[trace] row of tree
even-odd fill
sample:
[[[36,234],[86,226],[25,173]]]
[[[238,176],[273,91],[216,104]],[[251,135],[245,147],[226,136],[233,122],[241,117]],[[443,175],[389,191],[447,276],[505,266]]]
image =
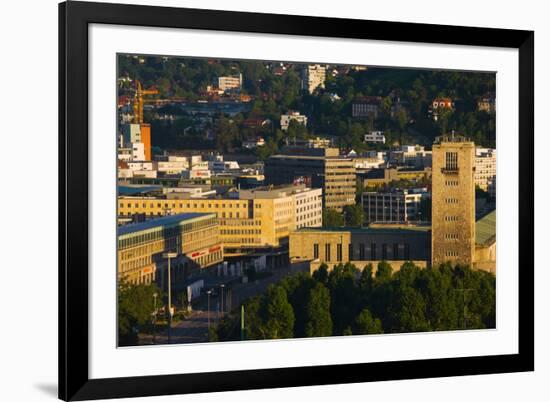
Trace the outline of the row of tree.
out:
[[[387,262],[381,261],[375,270],[371,264],[360,270],[350,263],[337,265],[329,272],[325,263],[312,275],[301,273],[286,278],[278,284],[270,286],[265,294],[253,297],[244,303],[246,328],[245,339],[271,339],[330,336],[337,335],[394,333],[495,328],[495,276],[486,272],[473,270],[467,267],[447,264],[436,268],[422,269],[407,261],[395,274]],[[239,315],[235,312],[223,319],[211,332],[211,341],[240,340]]]

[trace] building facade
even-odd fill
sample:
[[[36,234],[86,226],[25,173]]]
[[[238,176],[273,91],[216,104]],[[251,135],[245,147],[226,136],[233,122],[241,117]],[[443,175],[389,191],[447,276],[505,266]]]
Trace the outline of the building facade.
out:
[[[292,183],[296,184],[303,183],[309,187],[323,189],[323,208],[333,208],[340,211],[347,205],[355,205],[356,182],[355,165],[353,159],[339,157],[339,150],[335,148],[313,148],[311,149],[302,149],[288,150],[283,154],[271,156],[265,163],[265,183],[278,185]]]
[[[290,248],[289,252],[291,263],[308,263],[311,271],[316,270],[322,262],[327,264],[330,270],[336,264],[351,262],[361,269],[371,262],[375,268],[378,261],[385,260],[396,270],[407,261],[412,261],[420,267],[426,267],[430,257],[430,244],[429,227],[420,227],[402,228],[398,227],[388,228],[306,228],[293,232],[290,237]]]
[[[439,137],[433,145],[432,192],[432,266],[438,266],[448,261],[454,264],[457,263],[472,266],[474,261],[475,245],[475,186],[474,182],[475,164],[475,144],[464,137],[453,135]]]
[[[123,279],[133,284],[147,284],[155,282],[164,286],[164,271],[167,266],[167,259],[163,257],[163,253],[172,252],[178,255],[171,262],[172,279],[176,281],[185,279],[191,274],[199,270],[219,263],[223,261],[223,248],[220,240],[218,223],[215,214],[192,214],[187,213],[164,217],[143,222],[121,226],[117,229],[118,243],[117,257],[118,261],[118,276],[119,280]]]
[[[362,195],[362,203],[364,211],[365,223],[404,223],[422,218],[419,216],[422,194],[418,193],[410,193],[406,190],[401,191],[387,192],[364,192]]]
[[[490,196],[495,197],[496,193],[496,170],[497,166],[496,155],[496,149],[486,148],[476,148],[475,161],[475,177],[474,175],[475,185],[483,190],[489,192]]]
[[[307,126],[307,116],[303,115],[302,116],[299,112],[291,111],[290,111],[285,114],[281,115],[280,122],[281,130],[284,131],[288,130],[291,121],[295,121],[300,124],[304,125],[302,126]]]
[[[222,76],[218,77],[218,87],[221,91],[234,90],[240,90],[242,86],[242,74],[239,74],[235,76]]]
[[[325,66],[317,64],[312,65],[305,66],[302,72],[302,89],[306,91],[311,94],[318,88],[325,88],[326,68]]]
[[[385,144],[386,140],[385,136],[382,131],[372,131],[364,135],[364,142],[369,143],[374,143]]]
[[[352,104],[352,118],[372,118],[376,119],[379,116],[382,98],[378,96],[367,96],[356,99]]]
[[[312,226],[320,226],[322,222],[322,206],[319,200],[319,190],[308,188],[304,186],[287,186],[283,187],[267,187],[248,190],[241,190],[219,198],[214,197],[187,199],[179,199],[171,197],[118,197],[118,214],[122,217],[131,217],[136,214],[144,214],[147,218],[184,213],[214,213],[218,219],[220,231],[220,238],[224,246],[224,254],[228,256],[237,256],[249,254],[262,250],[278,248],[288,245],[288,236],[291,231],[295,230],[298,220]],[[297,204],[304,199],[308,201]],[[305,210],[300,209],[304,207],[310,208]]]

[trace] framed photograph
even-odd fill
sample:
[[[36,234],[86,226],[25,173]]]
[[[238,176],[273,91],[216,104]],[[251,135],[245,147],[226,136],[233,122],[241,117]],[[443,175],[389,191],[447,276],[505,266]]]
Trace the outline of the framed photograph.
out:
[[[59,5],[59,212],[59,397],[66,401],[528,371],[534,370],[534,32],[527,31],[68,1]]]

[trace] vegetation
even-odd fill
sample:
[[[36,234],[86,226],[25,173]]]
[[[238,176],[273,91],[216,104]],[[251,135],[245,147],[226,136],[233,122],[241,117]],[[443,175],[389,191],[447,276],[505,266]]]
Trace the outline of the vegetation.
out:
[[[392,267],[383,261],[378,264],[376,271],[370,263],[361,270],[349,263],[337,265],[330,273],[325,263],[311,275],[302,273],[288,277],[276,285],[272,285],[266,294],[252,298],[245,302],[246,339],[273,339],[297,337],[318,337],[334,335],[371,334],[495,328],[495,275],[461,266],[443,265],[437,268],[421,269],[410,262],[403,264],[398,272],[392,273]],[[228,314],[213,331],[213,338],[222,341],[240,339],[238,314]]]
[[[139,332],[151,330],[153,323],[152,319],[155,309],[155,293],[157,296],[157,309],[162,305],[162,291],[154,284],[147,285],[143,284],[137,285],[133,285],[123,281],[119,283],[118,300],[118,334],[120,346],[137,345],[137,336]]]
[[[479,145],[491,147],[495,145],[495,114],[477,110],[477,100],[488,92],[495,92],[495,74],[489,73],[369,67],[365,70],[358,71],[341,66],[331,66],[329,70],[336,69],[340,72],[334,75],[327,73],[325,89],[318,89],[312,95],[301,90],[300,64],[289,64],[283,73],[274,73],[280,63],[168,57],[143,57],[123,55],[118,58],[119,77],[141,80],[145,88],[156,87],[161,98],[178,98],[190,103],[204,98],[207,86],[214,84],[217,76],[243,74],[243,87],[240,93],[252,96],[245,111],[229,116],[221,113],[209,122],[197,124],[178,107],[166,106],[158,112],[176,115],[176,121],[153,120],[153,145],[161,147],[196,148],[214,148],[220,151],[238,149],[243,140],[251,136],[263,136],[269,145],[257,149],[259,159],[265,159],[285,143],[314,136],[333,136],[340,147],[362,151],[381,148],[381,145],[364,144],[363,137],[368,130],[384,130],[387,146],[409,142],[430,145],[436,136],[453,130],[470,137]],[[380,96],[379,113],[363,118],[352,118],[352,103],[363,96]],[[285,133],[281,131],[279,125],[280,115],[290,110],[296,110],[308,116],[307,128],[293,122]],[[432,99],[441,96],[450,97],[454,104],[453,110],[439,110],[437,122],[429,115]],[[242,121],[250,118],[264,119],[271,123],[250,129]],[[121,82],[120,94],[132,94],[131,82]],[[215,140],[207,139],[207,132],[214,133]]]

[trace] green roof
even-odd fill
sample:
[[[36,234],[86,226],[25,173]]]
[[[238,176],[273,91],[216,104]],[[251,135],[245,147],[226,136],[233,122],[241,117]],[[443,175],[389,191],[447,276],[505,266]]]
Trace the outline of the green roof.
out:
[[[496,210],[492,211],[477,221],[475,229],[476,231],[476,244],[482,245],[486,245],[492,243],[496,238]]]

